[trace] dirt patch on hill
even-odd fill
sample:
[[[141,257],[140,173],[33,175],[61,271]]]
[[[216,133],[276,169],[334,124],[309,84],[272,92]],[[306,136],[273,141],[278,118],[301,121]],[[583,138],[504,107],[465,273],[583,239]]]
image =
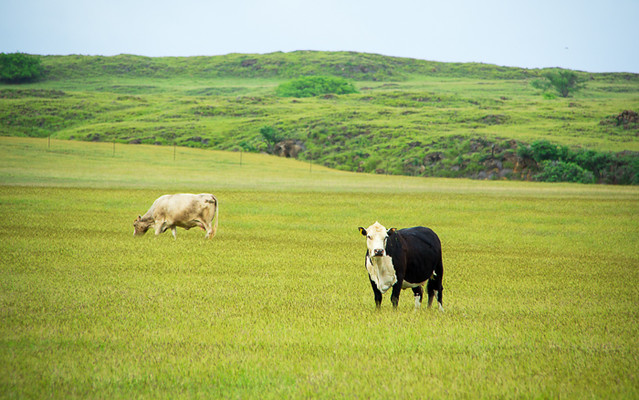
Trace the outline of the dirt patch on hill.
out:
[[[288,139],[277,143],[273,149],[273,154],[281,157],[292,158],[297,158],[300,153],[306,149],[303,142],[299,140]]]
[[[610,116],[600,122],[601,125],[605,125],[620,126],[626,129],[639,129],[639,113],[631,110],[625,110],[620,113],[621,114]]]

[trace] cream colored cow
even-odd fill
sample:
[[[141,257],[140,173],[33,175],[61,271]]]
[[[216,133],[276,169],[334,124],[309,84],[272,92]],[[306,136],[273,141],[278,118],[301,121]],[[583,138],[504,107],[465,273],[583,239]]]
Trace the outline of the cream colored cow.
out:
[[[171,229],[173,237],[176,238],[176,228],[181,227],[187,230],[194,227],[200,227],[206,231],[205,238],[211,238],[215,236],[218,225],[218,212],[219,208],[217,199],[214,195],[205,193],[199,194],[194,194],[180,193],[182,194],[164,195],[155,200],[155,201],[144,216],[139,216],[134,222],[134,236],[140,236],[145,234],[147,230],[153,227],[155,231],[156,236],[164,232],[168,229]],[[215,220],[214,225],[212,225],[214,218]]]

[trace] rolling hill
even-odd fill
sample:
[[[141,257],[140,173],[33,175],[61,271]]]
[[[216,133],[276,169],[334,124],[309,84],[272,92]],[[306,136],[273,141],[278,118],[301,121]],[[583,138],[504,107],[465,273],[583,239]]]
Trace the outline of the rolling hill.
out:
[[[635,116],[639,108],[639,74],[579,74],[586,87],[567,99],[544,94],[530,85],[547,71],[478,64],[442,63],[361,53],[300,51],[289,53],[253,54],[230,54],[225,56],[152,58],[129,55],[111,57],[91,56],[40,56],[45,75],[39,82],[19,85],[0,84],[0,135],[42,137],[95,141],[185,146],[229,151],[272,152],[343,170],[401,175],[461,177],[484,179],[524,179],[567,180],[564,169],[569,164],[592,181],[611,183],[639,183],[639,125]],[[277,86],[298,77],[312,75],[337,76],[351,80],[359,93],[301,98],[277,97]],[[266,127],[276,134],[277,143],[266,143],[260,131]],[[561,170],[558,176],[548,177],[552,168]]]

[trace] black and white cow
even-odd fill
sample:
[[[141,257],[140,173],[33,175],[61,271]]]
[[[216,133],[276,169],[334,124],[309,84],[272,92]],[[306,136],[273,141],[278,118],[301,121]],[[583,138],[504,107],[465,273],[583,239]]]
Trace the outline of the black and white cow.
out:
[[[365,263],[373,290],[377,307],[381,307],[382,295],[392,287],[391,302],[397,308],[401,289],[412,288],[415,298],[415,308],[419,309],[422,303],[423,287],[427,281],[428,301],[428,308],[432,305],[433,298],[437,297],[439,308],[443,312],[442,295],[443,288],[442,284],[443,270],[441,244],[439,238],[431,229],[424,227],[416,227],[398,230],[394,228],[387,229],[377,222],[367,228],[359,227],[360,233],[367,237],[367,249]]]

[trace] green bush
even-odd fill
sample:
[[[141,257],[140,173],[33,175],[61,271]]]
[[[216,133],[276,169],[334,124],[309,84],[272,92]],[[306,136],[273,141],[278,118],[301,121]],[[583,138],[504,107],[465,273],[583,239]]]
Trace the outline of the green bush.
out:
[[[574,163],[554,160],[546,160],[542,162],[542,172],[534,177],[536,180],[550,182],[567,182],[586,183],[590,184],[595,182],[594,176],[592,172],[585,169]]]
[[[580,77],[577,73],[567,70],[557,70],[555,71],[549,71],[543,74],[544,79],[537,79],[532,81],[531,84],[534,88],[544,91],[544,97],[547,98],[546,95],[548,90],[553,89],[562,97],[567,97],[571,94],[583,88],[584,86],[584,79]]]
[[[540,163],[546,160],[558,160],[567,161],[570,153],[570,151],[566,146],[562,146],[550,143],[548,140],[540,140],[534,141],[531,145],[532,158],[537,162]]]
[[[19,83],[37,80],[41,75],[43,70],[41,64],[40,57],[21,53],[12,53],[8,54],[4,53],[0,53],[0,81],[7,83]]]
[[[306,76],[295,80],[284,83],[278,86],[276,90],[276,94],[281,97],[311,97],[329,94],[345,94],[356,93],[357,91],[353,85],[342,78],[337,77],[319,76]]]
[[[621,178],[616,183],[624,184],[628,184],[639,185],[639,157],[635,156],[629,156],[625,166],[621,168],[622,170]]]
[[[534,160],[542,172],[536,177],[540,180],[551,181],[564,181],[590,183],[590,174],[596,182],[612,184],[639,184],[639,158],[637,153],[631,152],[625,152],[617,154],[587,149],[580,149],[572,150],[566,146],[553,144],[546,140],[538,140],[529,145],[520,145],[516,151],[519,158],[523,159]],[[586,182],[580,179],[575,180],[575,176],[585,177]],[[573,167],[577,167],[586,173],[582,173]]]
[[[516,153],[519,158],[524,159],[533,159],[533,152],[531,146],[525,145],[519,145],[517,148]]]
[[[260,130],[261,136],[267,146],[267,152],[272,154],[274,149],[274,145],[283,140],[283,135],[277,130],[271,126],[263,126]]]
[[[609,153],[605,153],[593,150],[582,150],[572,154],[571,160],[579,165],[583,168],[592,171],[597,178],[601,178],[604,171],[610,168],[610,166],[614,161],[614,156]]]

